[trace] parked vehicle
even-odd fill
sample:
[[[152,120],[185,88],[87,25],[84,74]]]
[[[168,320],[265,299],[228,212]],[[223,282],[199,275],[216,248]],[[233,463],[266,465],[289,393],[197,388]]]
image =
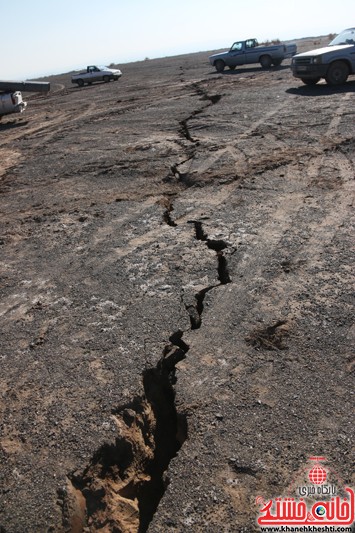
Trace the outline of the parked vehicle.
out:
[[[50,83],[45,82],[25,81],[21,82],[13,81],[0,81],[0,117],[7,114],[18,113],[22,113],[28,104],[23,100],[21,90],[28,92],[48,92],[50,88]]]
[[[292,59],[291,67],[294,76],[301,79],[307,85],[315,85],[321,78],[325,78],[326,82],[330,85],[337,85],[345,83],[350,74],[355,74],[355,28],[349,28],[342,32],[325,47],[298,54]]]
[[[260,63],[263,68],[270,68],[272,65],[279,66],[285,58],[289,58],[296,54],[297,50],[296,44],[278,44],[267,46],[260,46],[255,38],[236,42],[232,46],[229,51],[212,55],[209,58],[211,65],[215,67],[218,72],[223,72],[226,66],[233,70],[240,65]]]
[[[85,83],[89,85],[94,82],[100,82],[98,81],[108,82],[112,80],[118,80],[122,76],[122,72],[118,69],[113,69],[103,66],[87,66],[86,71],[81,73],[75,74],[71,77],[71,81],[76,84],[80,87],[84,86]]]
[[[28,103],[23,101],[21,91],[15,91],[17,92],[10,93],[0,94],[0,117],[7,114],[16,113],[22,113],[25,109]]]

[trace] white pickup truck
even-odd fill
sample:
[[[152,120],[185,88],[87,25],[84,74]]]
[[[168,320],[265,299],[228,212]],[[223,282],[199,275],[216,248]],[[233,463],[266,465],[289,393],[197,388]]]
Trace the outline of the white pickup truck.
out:
[[[233,70],[240,65],[260,63],[263,68],[269,68],[273,65],[279,67],[284,59],[292,57],[297,52],[297,48],[296,44],[278,44],[267,46],[260,46],[256,38],[236,42],[231,46],[230,50],[222,53],[215,54],[209,57],[210,64],[216,68],[217,72],[223,72],[226,66]]]
[[[72,75],[71,79],[72,83],[76,84],[80,87],[84,86],[85,83],[90,85],[94,82],[102,81],[104,82],[108,82],[112,80],[118,80],[122,76],[122,72],[118,69],[114,69],[103,66],[88,66],[85,72],[80,73]]]
[[[350,74],[355,74],[355,28],[349,28],[342,32],[330,42],[328,46],[298,54],[293,57],[291,67],[294,76],[301,79],[306,85],[316,85],[321,78],[325,78],[326,82],[330,85],[339,85],[345,83]]]

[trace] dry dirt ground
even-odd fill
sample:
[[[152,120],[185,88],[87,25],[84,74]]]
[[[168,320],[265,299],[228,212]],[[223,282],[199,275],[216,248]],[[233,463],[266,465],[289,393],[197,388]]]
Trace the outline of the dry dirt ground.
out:
[[[28,108],[23,115],[4,117],[0,124],[1,261],[0,266],[1,365],[0,386],[1,433],[0,438],[0,529],[2,533],[157,532],[256,532],[257,497],[273,498],[284,494],[296,472],[313,455],[323,455],[347,485],[354,487],[354,327],[352,323],[352,217],[355,156],[354,116],[355,79],[351,78],[342,88],[307,87],[292,77],[288,62],[267,72],[256,65],[218,74],[209,66],[208,52],[121,65],[123,76],[120,81],[78,88],[71,86],[69,74],[51,77],[52,89],[48,96],[27,96]],[[298,42],[299,50],[314,48],[313,39]]]

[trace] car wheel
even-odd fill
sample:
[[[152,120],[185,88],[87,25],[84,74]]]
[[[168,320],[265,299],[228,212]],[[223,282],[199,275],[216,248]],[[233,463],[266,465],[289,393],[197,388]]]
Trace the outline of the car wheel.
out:
[[[320,79],[319,77],[315,78],[301,78],[301,81],[305,84],[311,86],[317,84]]]
[[[262,67],[263,68],[265,69],[270,68],[270,67],[272,63],[271,57],[268,55],[264,55],[260,57],[260,63]]]
[[[84,85],[84,81],[82,79],[78,79],[77,81],[77,85],[80,87],[83,87]]]
[[[341,61],[335,61],[329,66],[326,76],[326,80],[329,85],[339,85],[345,83],[349,75],[349,68],[345,62]]]
[[[104,76],[103,79],[104,82],[107,83],[110,81],[110,77],[108,76]]]
[[[218,60],[216,61],[214,66],[215,66],[217,72],[223,72],[225,67],[225,64],[223,60]]]
[[[275,66],[279,66],[281,65],[283,60],[281,59],[276,59],[272,61],[272,64]]]

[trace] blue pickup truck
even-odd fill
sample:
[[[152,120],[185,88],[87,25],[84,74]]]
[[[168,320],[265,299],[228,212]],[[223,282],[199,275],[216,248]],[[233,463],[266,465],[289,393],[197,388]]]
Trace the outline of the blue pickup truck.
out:
[[[211,65],[215,67],[218,72],[223,72],[226,66],[233,70],[238,66],[248,64],[260,63],[262,67],[266,69],[271,67],[272,65],[277,66],[281,65],[282,61],[287,58],[290,58],[297,53],[297,48],[296,44],[276,44],[268,46],[263,46],[259,45],[257,39],[253,38],[248,40],[235,42],[232,46],[229,51],[212,55],[209,58]]]

